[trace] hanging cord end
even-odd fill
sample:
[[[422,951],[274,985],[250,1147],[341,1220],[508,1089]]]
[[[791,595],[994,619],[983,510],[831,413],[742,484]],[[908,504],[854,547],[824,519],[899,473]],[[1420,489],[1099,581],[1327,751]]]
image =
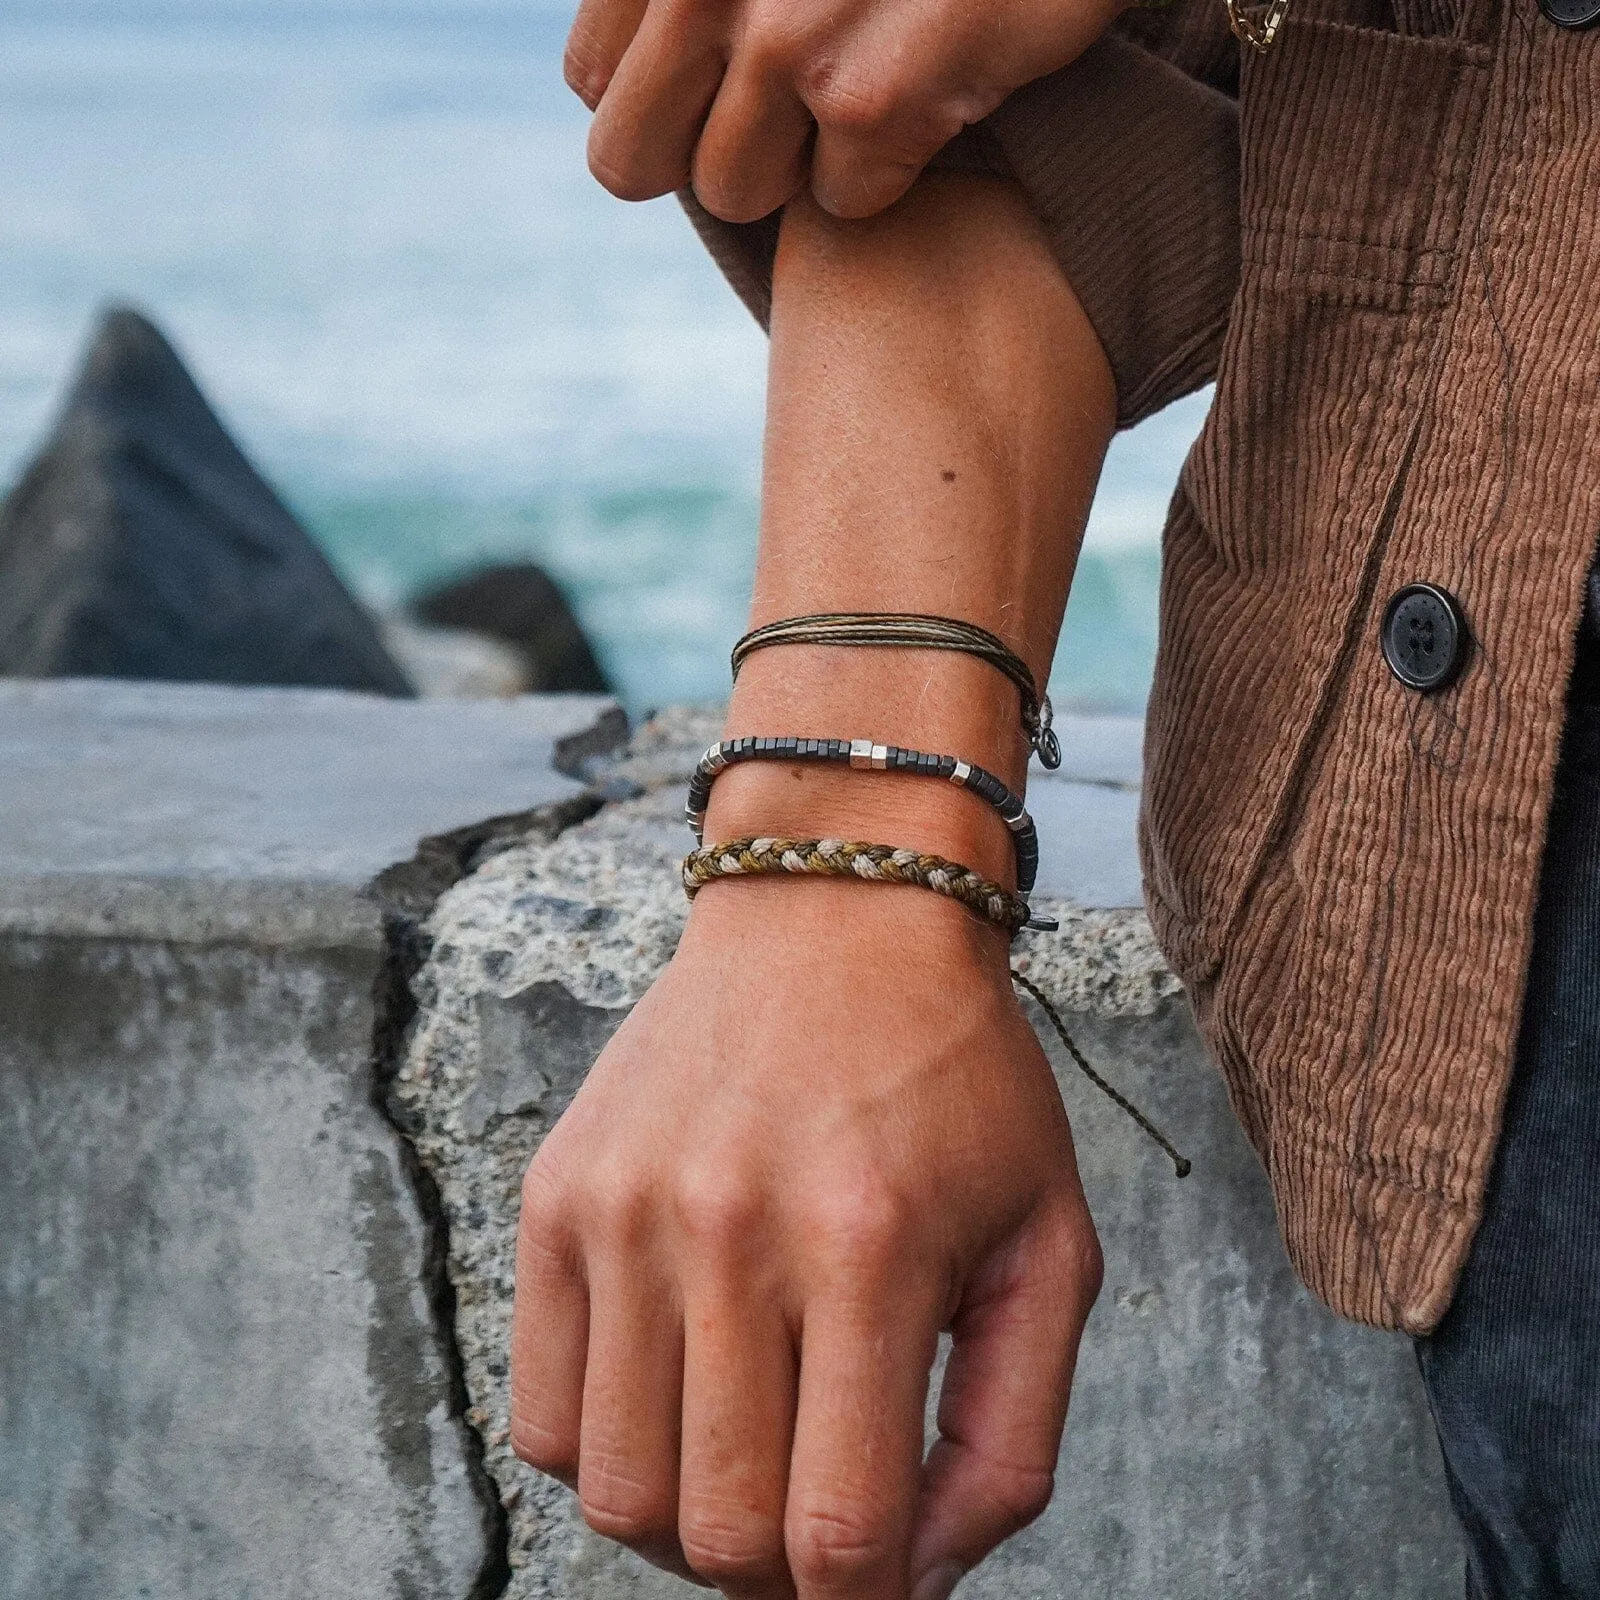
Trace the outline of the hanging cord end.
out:
[[[1041,1007],[1057,1035],[1079,1068],[1089,1080],[1131,1118],[1172,1160],[1176,1176],[1181,1179],[1190,1175],[1193,1166],[1142,1111],[1116,1089],[1092,1067],[1069,1033],[1058,1011],[1036,984],[1013,968],[1010,975],[1014,983],[1028,994]]]

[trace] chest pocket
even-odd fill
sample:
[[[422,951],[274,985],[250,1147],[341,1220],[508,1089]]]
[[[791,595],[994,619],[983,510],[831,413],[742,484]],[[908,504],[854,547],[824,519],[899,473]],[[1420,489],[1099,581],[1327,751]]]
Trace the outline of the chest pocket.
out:
[[[1461,279],[1467,193],[1489,78],[1490,52],[1451,9],[1458,0],[1298,0],[1276,46],[1264,55],[1245,50],[1241,87],[1241,277],[1210,416],[1186,466],[1167,532],[1162,599],[1162,645],[1148,730],[1143,849],[1152,916],[1182,976],[1195,985],[1214,972],[1271,843],[1295,826],[1296,778],[1339,677],[1341,660],[1370,596],[1364,591],[1426,390],[1433,336]],[[1409,22],[1444,22],[1449,32],[1403,32],[1397,12],[1358,24],[1325,14],[1328,6],[1403,6]]]
[[[1452,36],[1460,30],[1466,18],[1462,0],[1299,0],[1292,14],[1305,19],[1361,27],[1411,36]]]

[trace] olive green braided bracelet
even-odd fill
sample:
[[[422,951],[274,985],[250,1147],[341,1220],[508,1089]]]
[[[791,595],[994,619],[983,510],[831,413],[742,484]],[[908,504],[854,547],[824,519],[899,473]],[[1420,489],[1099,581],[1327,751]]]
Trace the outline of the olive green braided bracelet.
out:
[[[739,839],[692,851],[682,862],[683,887],[691,898],[706,884],[721,878],[779,874],[835,876],[922,887],[955,900],[1012,935],[1027,927],[1047,931],[1056,928],[1056,922],[1034,918],[1027,900],[964,866],[933,854],[893,846],[827,839],[798,840],[760,837]]]

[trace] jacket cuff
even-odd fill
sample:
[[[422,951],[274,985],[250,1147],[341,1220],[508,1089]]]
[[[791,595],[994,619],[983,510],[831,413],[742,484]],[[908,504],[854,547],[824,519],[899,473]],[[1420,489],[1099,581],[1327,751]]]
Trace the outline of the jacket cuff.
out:
[[[1059,262],[1105,348],[1117,384],[1119,425],[1127,427],[1212,379],[1239,275],[1238,131],[1236,103],[1133,42],[1112,33],[1068,67],[1017,92],[936,164],[961,170],[990,169],[1013,177],[1025,190]],[[679,199],[730,283],[764,327],[769,318],[779,215],[748,224],[728,224],[711,217],[686,190]]]
[[[1015,93],[978,129],[1027,194],[1066,276],[1102,342],[1116,380],[1119,427],[1131,425],[1209,381],[1215,373],[1240,270],[1238,110],[1233,100],[1120,36],[1110,34],[1070,66]]]

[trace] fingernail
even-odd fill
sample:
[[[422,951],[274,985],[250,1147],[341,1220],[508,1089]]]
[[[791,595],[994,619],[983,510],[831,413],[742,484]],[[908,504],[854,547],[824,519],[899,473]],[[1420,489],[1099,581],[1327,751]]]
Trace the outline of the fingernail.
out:
[[[966,1573],[958,1563],[944,1562],[929,1569],[916,1584],[912,1592],[912,1600],[947,1600]]]

